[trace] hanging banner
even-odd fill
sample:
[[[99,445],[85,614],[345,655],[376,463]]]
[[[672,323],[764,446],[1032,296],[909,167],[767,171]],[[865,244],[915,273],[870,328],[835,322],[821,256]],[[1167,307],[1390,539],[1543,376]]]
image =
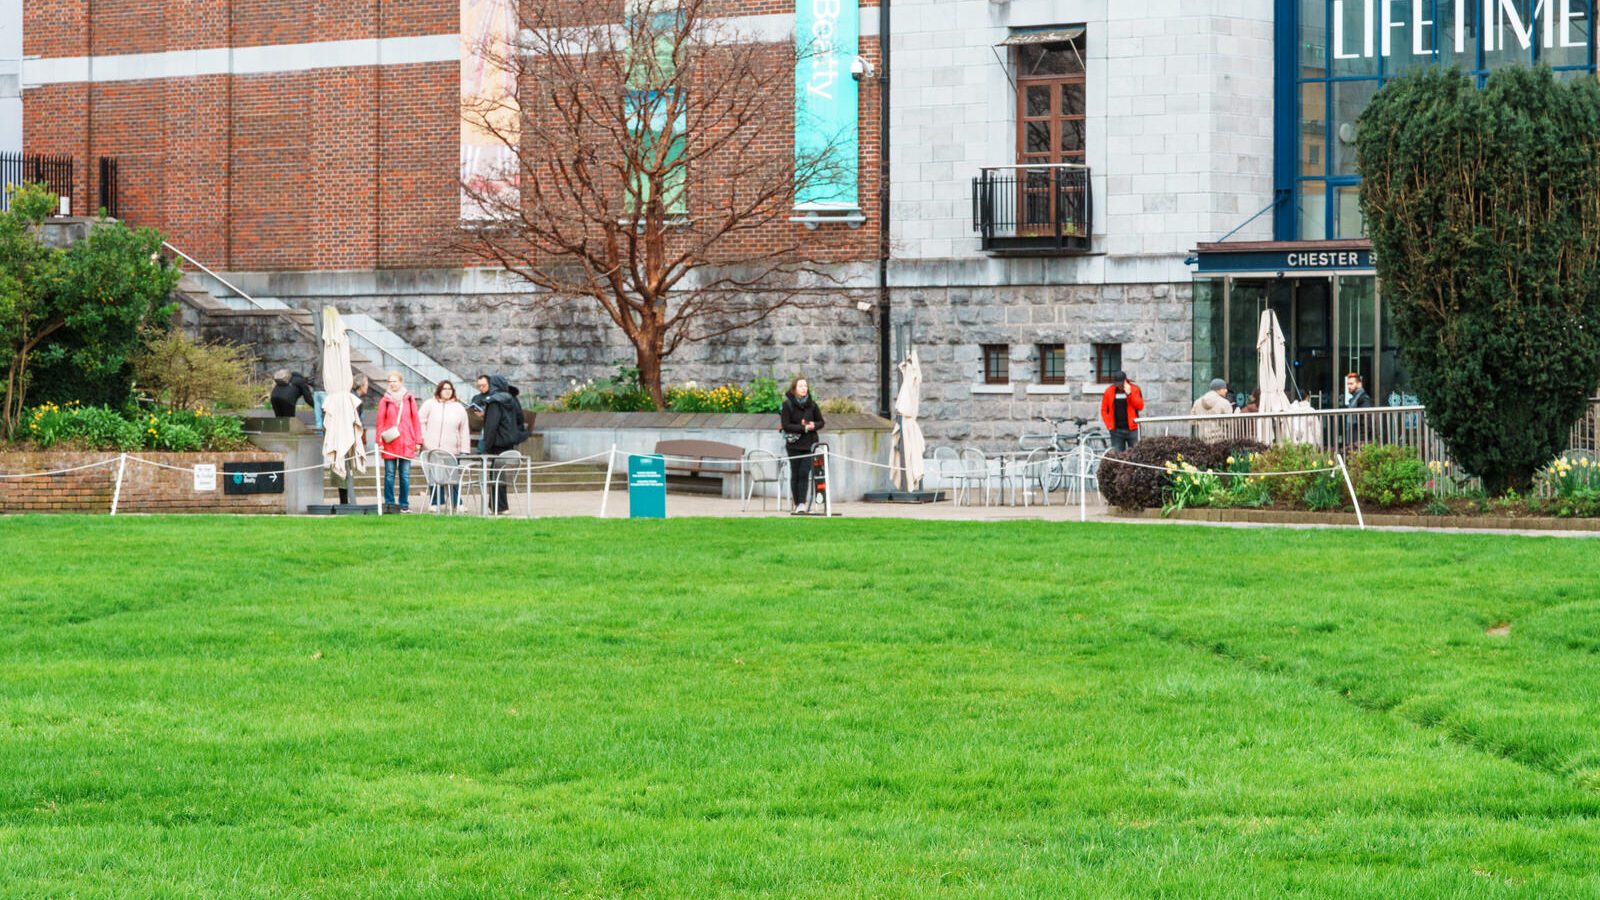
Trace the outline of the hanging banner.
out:
[[[859,52],[860,13],[858,0],[796,0],[795,154],[797,178],[796,209],[806,211],[855,211],[859,209],[857,186],[859,144],[858,84],[851,75],[851,64]]]
[[[474,221],[506,217],[520,206],[520,168],[514,147],[521,145],[516,56],[517,16],[514,0],[460,0],[462,116],[460,138],[461,219]]]

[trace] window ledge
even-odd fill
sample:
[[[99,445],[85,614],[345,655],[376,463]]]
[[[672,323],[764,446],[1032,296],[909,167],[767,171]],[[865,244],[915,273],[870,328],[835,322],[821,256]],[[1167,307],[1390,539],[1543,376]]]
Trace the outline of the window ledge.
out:
[[[1106,389],[1112,385],[1106,383],[1083,383],[1080,388],[1081,395],[1093,395],[1098,396],[1103,395]]]
[[[1069,395],[1075,392],[1074,388],[1070,385],[1064,384],[1029,384],[1026,388],[1027,395]]]
[[[971,385],[971,393],[975,395],[1009,395],[1013,393],[1014,389],[1013,384],[977,384]]]

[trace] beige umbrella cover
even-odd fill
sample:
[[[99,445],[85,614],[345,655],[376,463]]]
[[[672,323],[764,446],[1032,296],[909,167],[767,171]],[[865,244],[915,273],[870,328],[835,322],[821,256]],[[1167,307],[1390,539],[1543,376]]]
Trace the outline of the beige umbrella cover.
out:
[[[1279,413],[1288,411],[1290,406],[1286,391],[1287,378],[1285,340],[1279,321],[1272,309],[1266,309],[1261,314],[1256,347],[1258,354],[1258,412],[1263,413]],[[1272,444],[1285,429],[1280,427],[1281,419],[1256,419],[1257,440],[1265,444]]]
[[[353,458],[358,471],[366,471],[366,457],[361,448],[359,410],[358,402],[352,394],[353,380],[348,339],[343,321],[333,306],[323,308],[323,378],[324,382],[323,419],[325,434],[323,452],[326,464],[340,477],[346,476],[348,461]]]
[[[925,442],[917,417],[919,413],[922,376],[919,358],[914,348],[898,368],[903,379],[895,402],[896,421],[892,435],[894,453],[892,474],[901,490],[910,491],[916,489],[924,477],[924,462]]]

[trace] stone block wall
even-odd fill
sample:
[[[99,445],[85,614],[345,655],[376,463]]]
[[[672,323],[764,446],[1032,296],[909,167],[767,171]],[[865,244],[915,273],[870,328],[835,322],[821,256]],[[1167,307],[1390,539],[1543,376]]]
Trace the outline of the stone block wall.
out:
[[[922,364],[923,386],[920,421],[929,444],[969,444],[988,451],[1019,449],[1020,435],[1048,430],[1032,417],[1066,418],[1079,415],[1096,422],[1104,386],[1095,383],[1091,347],[1095,343],[1121,344],[1124,369],[1143,391],[1147,402],[1146,416],[1178,414],[1191,406],[1190,283],[1155,284],[954,286],[901,288],[895,292],[895,321],[910,325]],[[1010,346],[1010,384],[1001,386],[983,384],[981,344],[1002,344]],[[1040,385],[1040,344],[1064,344],[1066,385]]]
[[[130,459],[124,469],[118,513],[283,513],[284,494],[224,495],[222,488],[222,465],[226,462],[280,462],[281,455],[257,452],[207,453],[169,453],[141,452],[139,458],[179,469],[157,467]],[[109,460],[107,465],[62,474],[25,478],[0,478],[0,514],[47,512],[109,513],[116,482],[118,454],[104,452],[28,451],[0,453],[0,475],[52,472]],[[203,494],[193,491],[192,466],[203,463],[218,465],[217,490]]]
[[[573,382],[611,377],[619,366],[634,366],[634,349],[621,332],[591,301],[548,302],[531,293],[408,293],[336,297],[275,295],[287,303],[315,311],[330,302],[343,312],[369,314],[425,353],[469,381],[479,373],[504,373],[527,395],[548,402],[569,389]],[[745,384],[760,376],[784,380],[805,373],[824,397],[847,396],[870,411],[876,407],[878,359],[876,311],[864,312],[855,307],[857,297],[875,302],[875,292],[853,291],[834,295],[825,309],[788,309],[753,327],[702,342],[684,344],[665,364],[665,380],[670,383],[693,381],[700,385]],[[252,345],[264,360],[271,358],[306,372],[320,353],[294,343],[274,344],[271,335],[259,335],[269,343]],[[458,385],[468,395],[471,386]]]

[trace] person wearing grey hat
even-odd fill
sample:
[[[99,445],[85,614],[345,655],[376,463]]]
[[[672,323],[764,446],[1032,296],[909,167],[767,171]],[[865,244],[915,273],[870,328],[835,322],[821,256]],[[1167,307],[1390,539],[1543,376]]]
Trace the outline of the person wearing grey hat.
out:
[[[1209,390],[1194,402],[1191,409],[1191,417],[1231,415],[1234,411],[1233,403],[1228,399],[1228,385],[1224,379],[1216,378],[1210,382]],[[1199,427],[1197,436],[1204,440],[1215,441],[1224,439],[1227,435],[1226,423],[1218,422],[1214,424],[1206,424]]]
[[[1138,442],[1138,417],[1145,405],[1141,390],[1121,370],[1113,373],[1110,386],[1104,392],[1101,405],[1101,419],[1110,434],[1110,445],[1112,450],[1126,450]]]

